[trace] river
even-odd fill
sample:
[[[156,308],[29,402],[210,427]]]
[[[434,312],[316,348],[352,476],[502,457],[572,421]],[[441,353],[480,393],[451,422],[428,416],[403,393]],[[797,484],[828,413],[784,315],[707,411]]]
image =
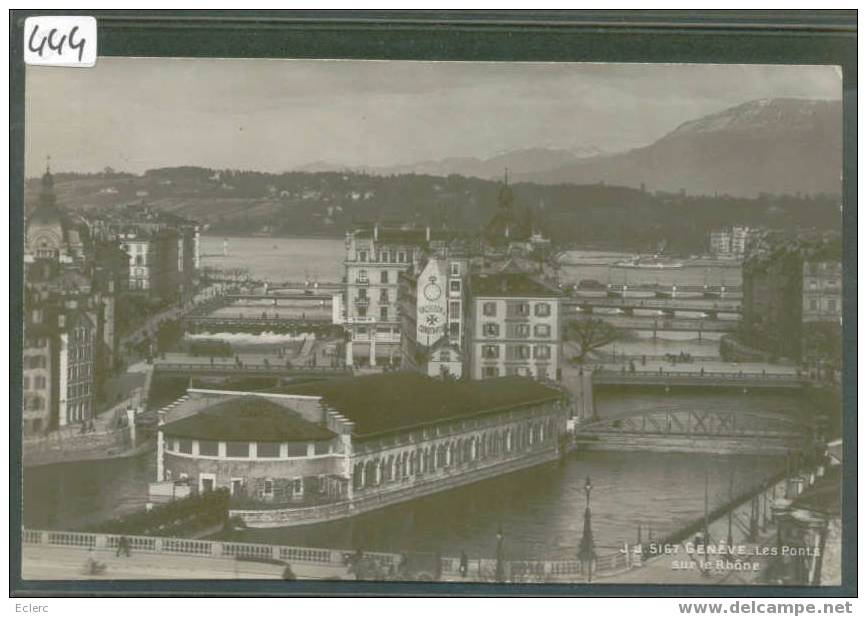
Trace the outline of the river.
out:
[[[721,456],[681,453],[597,452],[572,454],[560,463],[548,464],[368,513],[348,520],[289,529],[247,530],[233,535],[240,540],[298,545],[390,551],[429,550],[457,554],[461,549],[478,556],[493,556],[497,526],[502,525],[512,558],[541,557],[571,559],[582,529],[585,477],[591,477],[594,533],[599,547],[610,547],[635,538],[640,523],[646,536],[649,528],[658,537],[703,513],[705,471],[709,479],[711,508],[721,503],[732,479],[736,493],[784,467],[784,460],[752,456]],[[132,459],[103,462],[54,465],[25,470],[24,522],[32,528],[74,528],[145,506],[148,482],[155,478],[155,465],[152,454]],[[760,392],[715,394],[673,391],[668,394],[627,393],[599,390],[596,410],[602,417],[640,410],[731,409],[806,413],[805,401],[793,395]]]

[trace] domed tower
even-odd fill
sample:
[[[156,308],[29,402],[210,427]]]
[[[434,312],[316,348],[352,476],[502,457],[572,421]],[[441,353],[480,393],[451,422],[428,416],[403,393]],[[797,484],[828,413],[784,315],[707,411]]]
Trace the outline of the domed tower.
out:
[[[36,259],[59,259],[64,247],[65,239],[63,216],[58,206],[54,189],[54,180],[48,165],[42,178],[38,204],[27,220],[26,243],[29,251]]]

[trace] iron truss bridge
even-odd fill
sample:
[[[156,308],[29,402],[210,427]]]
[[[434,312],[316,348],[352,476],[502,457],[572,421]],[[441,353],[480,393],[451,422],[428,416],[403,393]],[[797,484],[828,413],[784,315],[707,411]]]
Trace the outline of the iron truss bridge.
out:
[[[593,372],[593,385],[644,386],[674,386],[731,387],[751,389],[758,388],[801,388],[809,382],[804,377],[789,373],[751,372],[679,371],[639,371],[633,372],[621,367],[621,370],[602,369]]]
[[[620,434],[705,437],[762,437],[799,439],[811,434],[813,429],[806,423],[790,416],[772,412],[723,411],[714,410],[708,411],[687,410],[666,411],[654,410],[587,421],[577,424],[576,435]]]

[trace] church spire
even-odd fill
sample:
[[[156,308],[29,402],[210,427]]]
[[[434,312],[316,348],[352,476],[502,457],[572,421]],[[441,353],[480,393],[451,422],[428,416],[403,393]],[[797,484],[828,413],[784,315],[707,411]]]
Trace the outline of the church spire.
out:
[[[39,206],[51,208],[55,207],[56,203],[56,197],[54,191],[54,181],[50,166],[50,154],[46,158],[46,170],[42,178],[40,195],[39,196]]]

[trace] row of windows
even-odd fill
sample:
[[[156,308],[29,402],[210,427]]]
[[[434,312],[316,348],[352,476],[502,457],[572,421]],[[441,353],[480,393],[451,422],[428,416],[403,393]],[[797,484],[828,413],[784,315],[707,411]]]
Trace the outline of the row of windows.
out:
[[[360,262],[368,262],[368,255],[370,255],[370,262],[389,263],[408,263],[407,254],[405,251],[379,251],[374,253],[370,253],[366,250],[360,250],[356,252],[356,260]]]
[[[225,457],[230,458],[276,458],[281,457],[281,448],[284,444],[277,442],[262,442],[228,441],[225,444]],[[166,441],[166,451],[194,455],[194,441],[198,442],[198,449],[196,453],[201,456],[220,456],[220,442],[208,440],[197,440],[169,437]],[[286,457],[303,457],[308,455],[308,444],[304,442],[284,442],[286,449]],[[314,442],[314,455],[328,454],[330,448],[328,442]]]
[[[507,338],[530,338],[531,328],[529,324],[507,324],[506,333]],[[492,322],[485,322],[482,327],[482,332],[485,337],[500,337],[500,324]],[[532,329],[533,335],[538,338],[547,338],[551,336],[551,326],[547,324],[536,324]]]
[[[68,389],[68,399],[75,399],[89,396],[91,393],[91,386],[88,382],[84,384],[70,386]]]
[[[838,308],[837,299],[828,299],[825,304],[825,307],[828,312],[836,312]],[[821,304],[819,300],[814,298],[810,298],[808,302],[808,306],[809,310],[814,311],[821,310]]]
[[[379,316],[380,321],[389,321],[389,308],[384,306],[380,307]],[[367,306],[357,306],[356,309],[357,316],[361,318],[367,318]]]
[[[530,304],[525,302],[520,303],[511,303],[507,304],[506,314],[510,317],[528,317],[530,314]],[[533,313],[538,317],[546,317],[550,316],[552,311],[550,303],[535,303],[533,307]],[[498,307],[498,302],[485,302],[482,307],[484,316],[497,317]]]
[[[518,376],[533,377],[534,375],[531,367],[527,366],[507,366],[505,369],[505,376]],[[482,369],[482,378],[495,378],[501,376],[501,369],[497,366],[484,366]],[[553,378],[546,368],[539,366],[539,376],[543,377]]]
[[[505,346],[505,356],[507,360],[520,359],[530,359],[531,347],[528,345]],[[535,359],[550,359],[552,354],[551,347],[546,345],[534,345],[532,348],[532,357]],[[485,359],[499,359],[501,345],[482,345],[482,357]]]
[[[33,379],[33,388],[36,390],[40,390],[45,388],[47,384],[47,380],[45,376],[35,376]],[[30,377],[25,375],[23,378],[23,390],[29,390],[31,385],[31,381]]]
[[[389,289],[382,288],[384,289],[380,289],[379,297],[379,301],[385,303],[391,302],[390,301]],[[368,298],[367,289],[362,288],[357,290],[357,300],[367,300]]]
[[[39,396],[31,396],[24,399],[24,406],[25,410],[38,411],[45,409],[45,402],[43,398]]]
[[[70,382],[76,382],[82,380],[89,380],[91,377],[91,363],[84,363],[82,364],[76,364],[68,368],[67,377]]]
[[[47,368],[47,358],[42,355],[33,356],[25,357],[23,363],[25,368],[37,369],[40,368]]]
[[[545,420],[533,421],[509,428],[489,431],[479,435],[453,440],[398,454],[357,463],[353,467],[353,485],[355,489],[367,488],[461,466],[494,457],[504,456],[519,451],[540,447],[554,437],[555,425],[551,418]]]

